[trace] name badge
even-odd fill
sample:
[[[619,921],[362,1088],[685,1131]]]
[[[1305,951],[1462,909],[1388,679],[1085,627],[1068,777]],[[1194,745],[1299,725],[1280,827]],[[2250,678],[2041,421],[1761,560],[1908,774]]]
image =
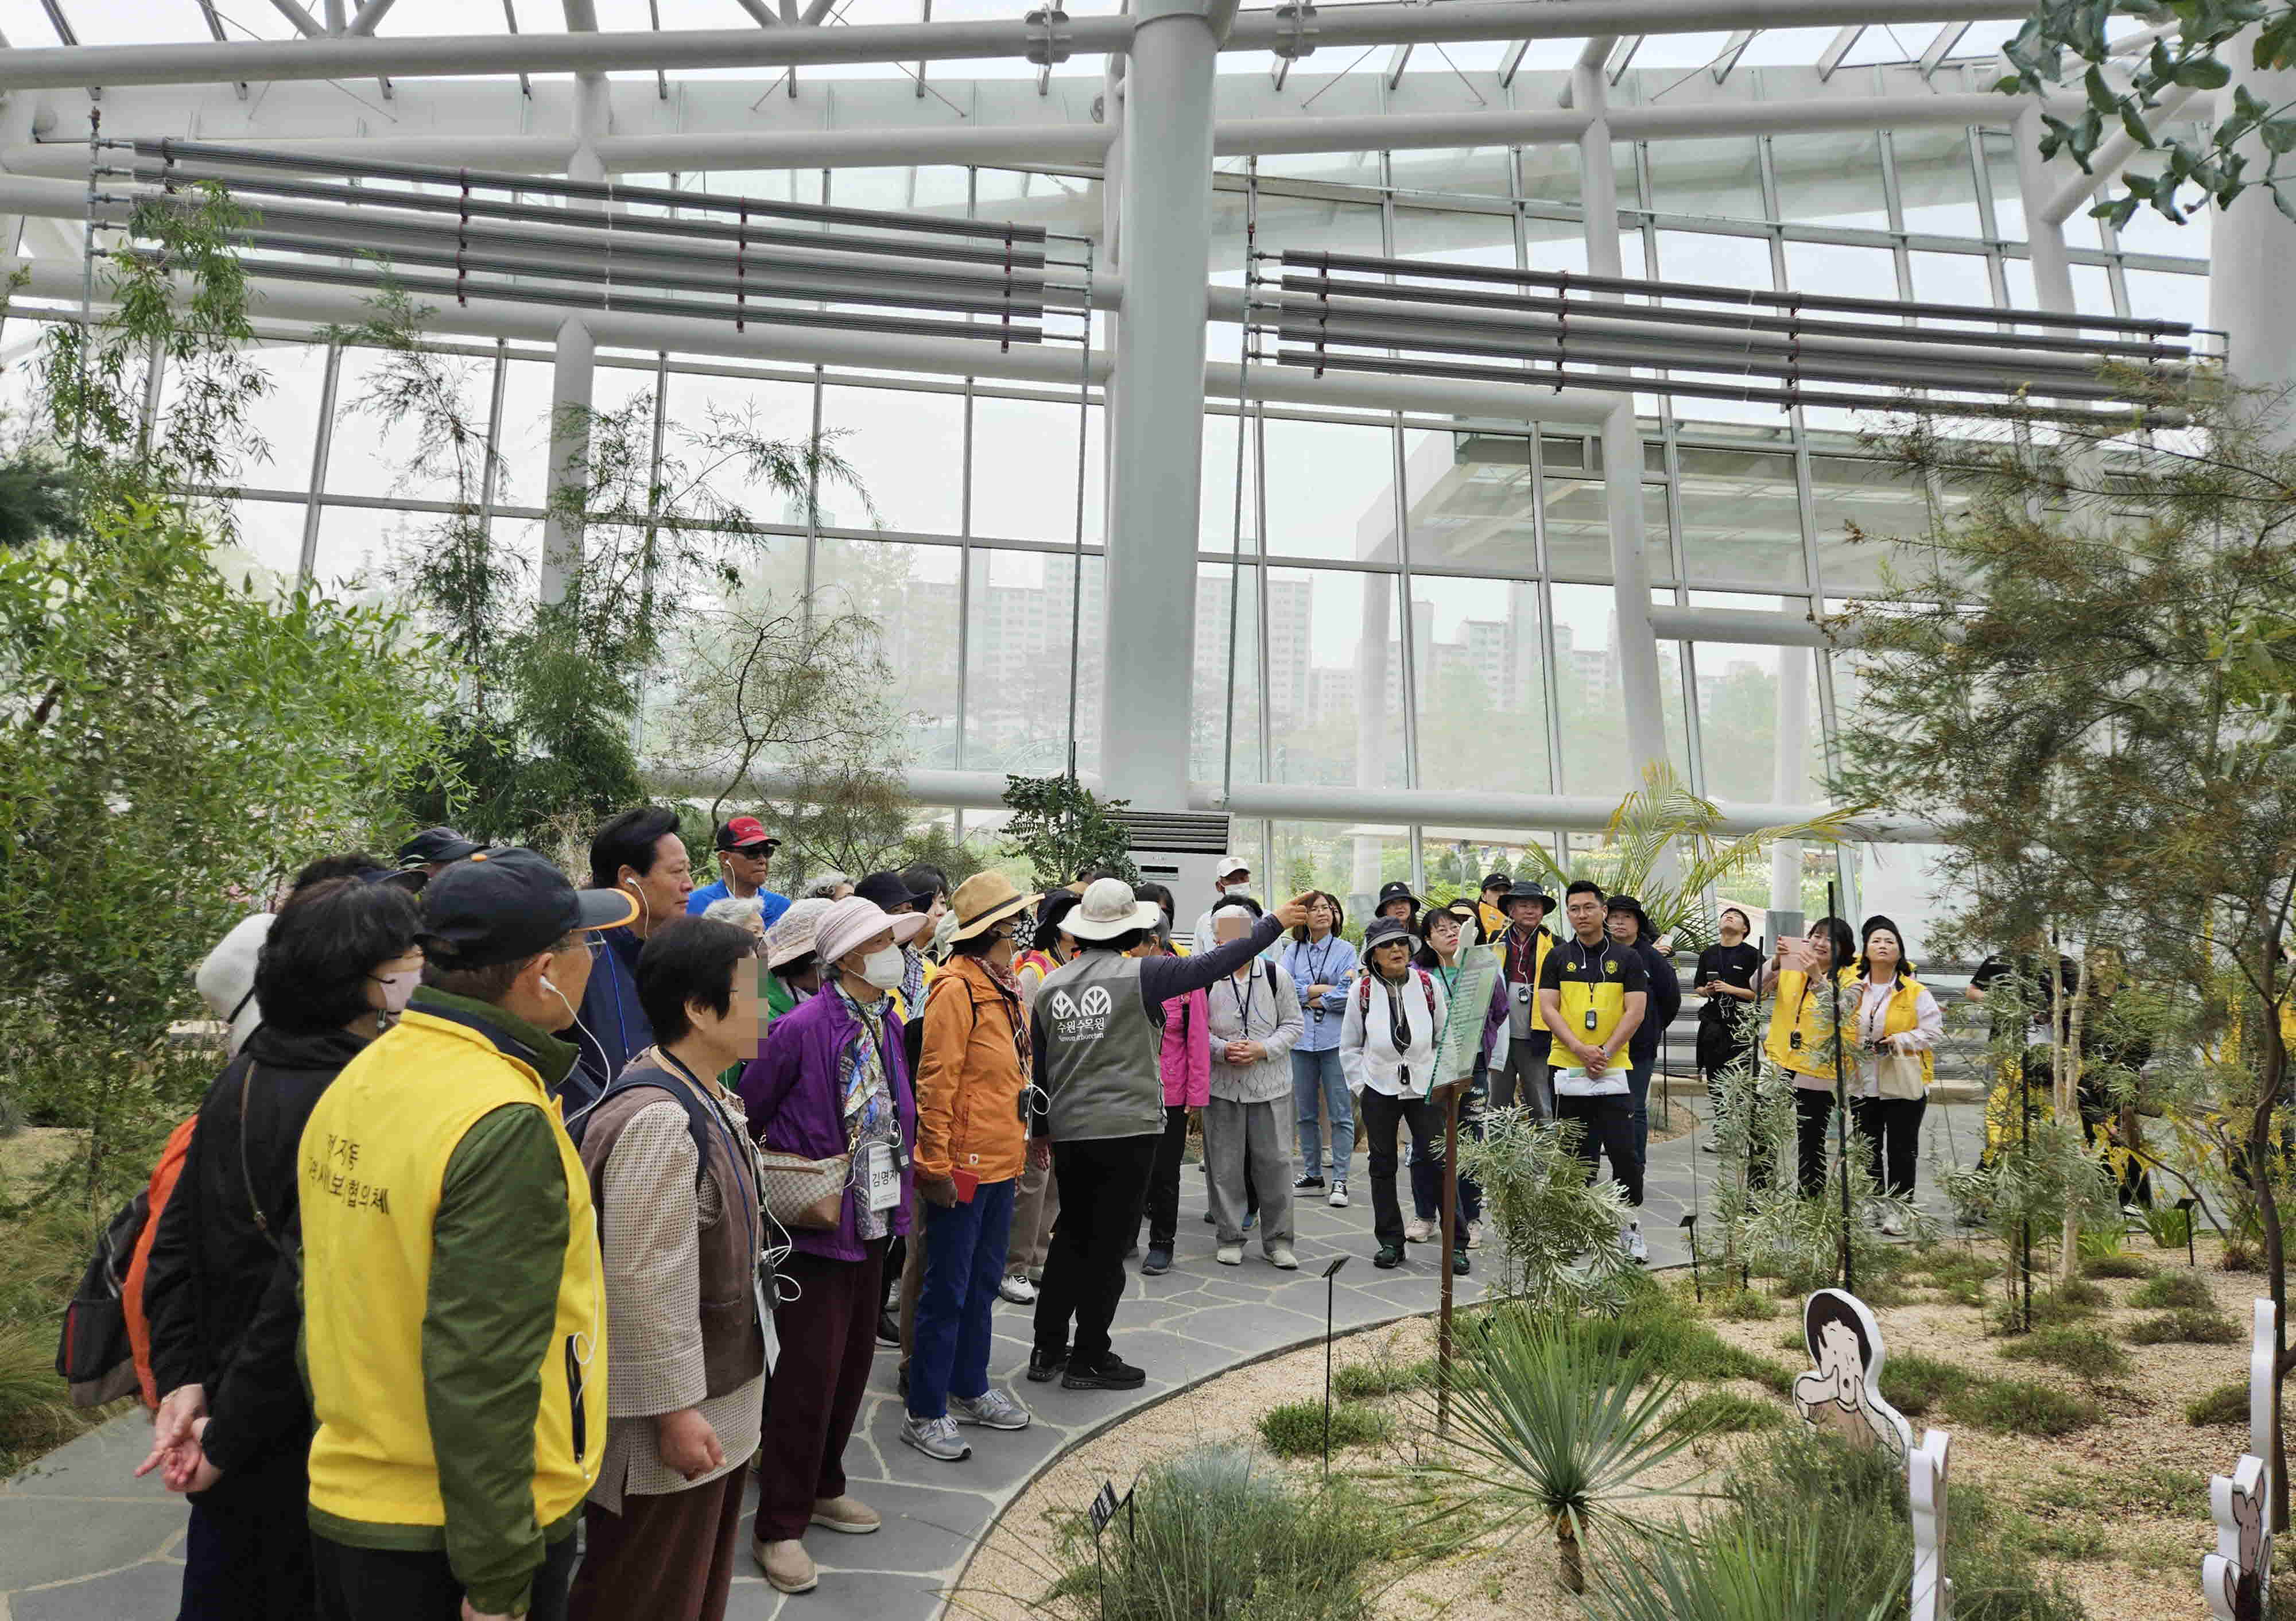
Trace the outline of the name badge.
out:
[[[1526,982],[1518,982],[1513,986],[1514,1000],[1518,1004],[1528,1005],[1531,999],[1531,987]]]
[[[1590,1032],[1594,1031],[1597,1028],[1598,1018],[1595,1010],[1588,1008],[1584,1016],[1584,1028]]]
[[[899,1167],[890,1147],[882,1142],[869,1145],[864,1152],[864,1174],[870,1209],[875,1213],[893,1209],[899,1203]]]

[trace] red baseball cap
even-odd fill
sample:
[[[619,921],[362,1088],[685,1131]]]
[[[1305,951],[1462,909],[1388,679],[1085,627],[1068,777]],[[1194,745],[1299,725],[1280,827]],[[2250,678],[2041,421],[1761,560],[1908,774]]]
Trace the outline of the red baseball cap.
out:
[[[739,850],[761,843],[770,847],[777,847],[781,841],[771,837],[760,820],[753,816],[736,816],[719,829],[716,836],[716,847],[721,850]]]

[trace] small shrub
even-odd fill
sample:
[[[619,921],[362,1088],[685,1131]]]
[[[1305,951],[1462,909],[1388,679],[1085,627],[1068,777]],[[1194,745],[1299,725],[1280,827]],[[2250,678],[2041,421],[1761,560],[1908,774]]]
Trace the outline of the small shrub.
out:
[[[2000,1274],[2000,1266],[1997,1262],[1972,1249],[1942,1248],[1923,1261],[1924,1268],[1933,1281],[1940,1287],[1961,1283],[1984,1284]]]
[[[1784,1331],[1775,1343],[1778,1347],[1807,1359],[1808,1355],[1807,1343],[1803,1330],[1798,1327]]]
[[[2094,1282],[2076,1277],[2058,1284],[2051,1292],[2051,1300],[2064,1306],[2095,1308],[2110,1306],[2112,1298],[2108,1292]]]
[[[2089,1257],[2081,1264],[2081,1273],[2089,1279],[2143,1279],[2152,1277],[2156,1270],[2153,1264],[2141,1257],[2125,1252]]]
[[[2189,1268],[2162,1271],[2131,1293],[2128,1303],[2133,1307],[2153,1310],[2177,1309],[2216,1310],[2216,1299],[2204,1281]]]
[[[1881,1382],[1883,1398],[1908,1419],[1931,1413],[1948,1396],[1966,1387],[1972,1376],[1954,1364],[1916,1353],[1901,1353],[1890,1355],[1884,1363]]]
[[[1998,1347],[1998,1354],[2005,1358],[2041,1362],[2064,1368],[2090,1381],[2127,1373],[2131,1366],[2127,1352],[2094,1329],[2060,1328],[2046,1329],[2010,1341]]]
[[[2087,1475],[2060,1468],[2054,1480],[2031,1486],[2025,1496],[2032,1507],[2059,1511],[2105,1515],[2124,1514],[2205,1520],[2210,1513],[2208,1478],[2200,1470],[2117,1461],[2112,1470]]]
[[[2076,1253],[2079,1258],[2099,1258],[2120,1255],[2124,1248],[2126,1234],[2124,1227],[2114,1225],[2083,1226],[2076,1236]]]
[[[2262,1270],[2260,1252],[2255,1246],[2246,1241],[2235,1239],[2226,1242],[2219,1261],[2220,1269],[2226,1272],[2251,1273]]]
[[[2094,1421],[2100,1414],[2093,1404],[2032,1382],[2011,1380],[1977,1380],[1950,1399],[1955,1416],[1980,1428],[2002,1432],[2054,1437],[2069,1434]]]
[[[2185,1248],[2193,1229],[2194,1211],[2171,1208],[2148,1209],[2144,1218],[2146,1229],[2154,1244],[2161,1249],[2181,1249]]]
[[[1436,1378],[1436,1363],[1431,1357],[1405,1363],[1382,1353],[1367,1362],[1349,1363],[1336,1370],[1333,1379],[1333,1395],[1342,1401],[1356,1402],[1430,1388]]]
[[[1784,1423],[1786,1413],[1777,1404],[1726,1390],[1710,1390],[1683,1405],[1677,1420],[1685,1429],[1700,1435],[1731,1434],[1773,1428]]]
[[[1325,1410],[1320,1400],[1284,1403],[1263,1413],[1258,1425],[1261,1439],[1270,1453],[1286,1458],[1321,1455],[1324,1443]],[[1384,1440],[1394,1432],[1393,1416],[1357,1402],[1336,1402],[1330,1410],[1330,1445],[1335,1450]]]
[[[2195,1427],[2217,1424],[2246,1424],[2250,1417],[2250,1388],[2246,1380],[2221,1385],[2193,1400],[2185,1409],[2187,1422]]]
[[[1652,1294],[1639,1299],[1612,1322],[1625,1353],[1649,1352],[1655,1370],[1679,1379],[1716,1382],[1745,1378],[1784,1394],[1797,1375],[1779,1363],[1724,1342],[1713,1330],[1690,1317],[1671,1298]],[[1798,1333],[1795,1346],[1802,1346]]]
[[[2145,1345],[2169,1343],[2234,1344],[2244,1338],[2239,1326],[2228,1317],[2213,1310],[2181,1308],[2137,1320],[2126,1330],[2125,1336],[2131,1343]]]
[[[1733,1321],[1766,1321],[1776,1315],[1776,1306],[1769,1298],[1759,1291],[1751,1289],[1736,1289],[1718,1302],[1713,1309],[1716,1315]]]

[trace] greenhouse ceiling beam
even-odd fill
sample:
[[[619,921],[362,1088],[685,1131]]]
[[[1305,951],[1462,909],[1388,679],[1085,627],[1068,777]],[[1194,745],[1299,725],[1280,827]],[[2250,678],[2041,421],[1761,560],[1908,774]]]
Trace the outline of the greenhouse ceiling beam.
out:
[[[1070,344],[1016,346],[1010,351],[965,340],[775,326],[759,318],[740,332],[719,321],[597,310],[582,315],[598,348],[1001,380],[1074,390],[1080,366]],[[1232,402],[1245,389],[1250,401],[1317,408],[1390,411],[1503,423],[1537,422],[1599,424],[1615,403],[1613,397],[1583,389],[1529,389],[1511,383],[1354,375],[1317,377],[1285,368],[1212,361],[1204,367],[1205,397]],[[551,307],[473,297],[465,304],[436,306],[425,316],[423,332],[442,339],[472,336],[549,344],[554,341],[564,312]],[[356,324],[373,317],[367,296],[358,291],[252,277],[250,315],[258,321],[318,329]],[[82,271],[78,258],[0,258],[0,278],[21,268],[27,275],[23,297],[78,305]],[[0,213],[17,211],[24,201],[49,204],[30,188],[58,184],[0,176]],[[1106,352],[1095,350],[1089,366],[1095,383],[1104,383],[1111,367]]]
[[[254,80],[274,82],[379,76],[474,77],[513,74],[714,70],[791,65],[1025,58],[1042,45],[1042,29],[1016,19],[806,29],[604,31],[594,34],[357,37],[56,47],[11,51],[0,61],[0,90]],[[1326,8],[1316,15],[1318,47],[1584,37],[1591,34],[1678,34],[1724,30],[1744,22],[1743,0],[1465,0],[1440,5],[1371,4]],[[2026,0],[1767,0],[1762,23],[1767,29],[2007,20],[2025,15]],[[1129,16],[1070,18],[1062,30],[1070,53],[1095,54],[1128,50],[1136,24]],[[1269,52],[1286,41],[1285,23],[1271,10],[1239,15],[1219,48],[1233,51]]]
[[[1805,612],[1690,607],[1654,604],[1648,615],[1654,632],[1660,639],[1739,644],[1831,649],[1859,645],[1863,640],[1854,622],[1838,621],[1829,627]]]
[[[1223,792],[1217,783],[1191,783],[1190,809],[1284,820],[1602,831],[1610,825],[1618,810],[1618,799],[1594,796],[1542,795],[1437,790],[1365,790],[1318,785],[1234,785]],[[1724,806],[1715,831],[1731,837],[1832,815],[1835,807],[1822,805],[1759,803]],[[1865,842],[1932,842],[1939,837],[1933,825],[1915,819],[1874,814],[1853,818],[1843,827],[1846,839]]]
[[[1047,125],[950,127],[925,125],[833,130],[741,130],[597,137],[594,151],[609,173],[660,173],[673,169],[880,167],[915,162],[1070,164],[1097,168],[1115,135],[1111,125]],[[1435,114],[1378,114],[1220,119],[1214,126],[1216,156],[1294,155],[1329,151],[1425,150],[1577,141],[1593,119],[1576,109],[1525,109]],[[1615,108],[1606,114],[1614,138],[1655,140],[1972,125],[2000,120],[2013,102],[1989,93]],[[234,143],[250,149],[348,160],[455,165],[470,155],[473,136],[387,135],[358,138],[250,138]],[[480,137],[490,168],[530,173],[562,172],[574,150],[569,136],[500,135]],[[14,174],[85,175],[86,142],[60,140],[13,145],[0,152],[0,162]],[[2078,118],[2079,99],[2063,96],[2043,103],[2052,113]]]

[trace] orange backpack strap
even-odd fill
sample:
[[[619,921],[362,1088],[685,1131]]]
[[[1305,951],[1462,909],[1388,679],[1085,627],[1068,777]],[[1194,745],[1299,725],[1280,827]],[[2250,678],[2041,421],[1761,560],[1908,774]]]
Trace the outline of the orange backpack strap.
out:
[[[180,1123],[168,1138],[147,1185],[147,1216],[135,1241],[121,1292],[121,1303],[142,1398],[146,1407],[156,1410],[160,1401],[151,1365],[151,1330],[143,1307],[143,1293],[149,1257],[166,1207],[179,1180],[197,1122],[196,1114]]]

